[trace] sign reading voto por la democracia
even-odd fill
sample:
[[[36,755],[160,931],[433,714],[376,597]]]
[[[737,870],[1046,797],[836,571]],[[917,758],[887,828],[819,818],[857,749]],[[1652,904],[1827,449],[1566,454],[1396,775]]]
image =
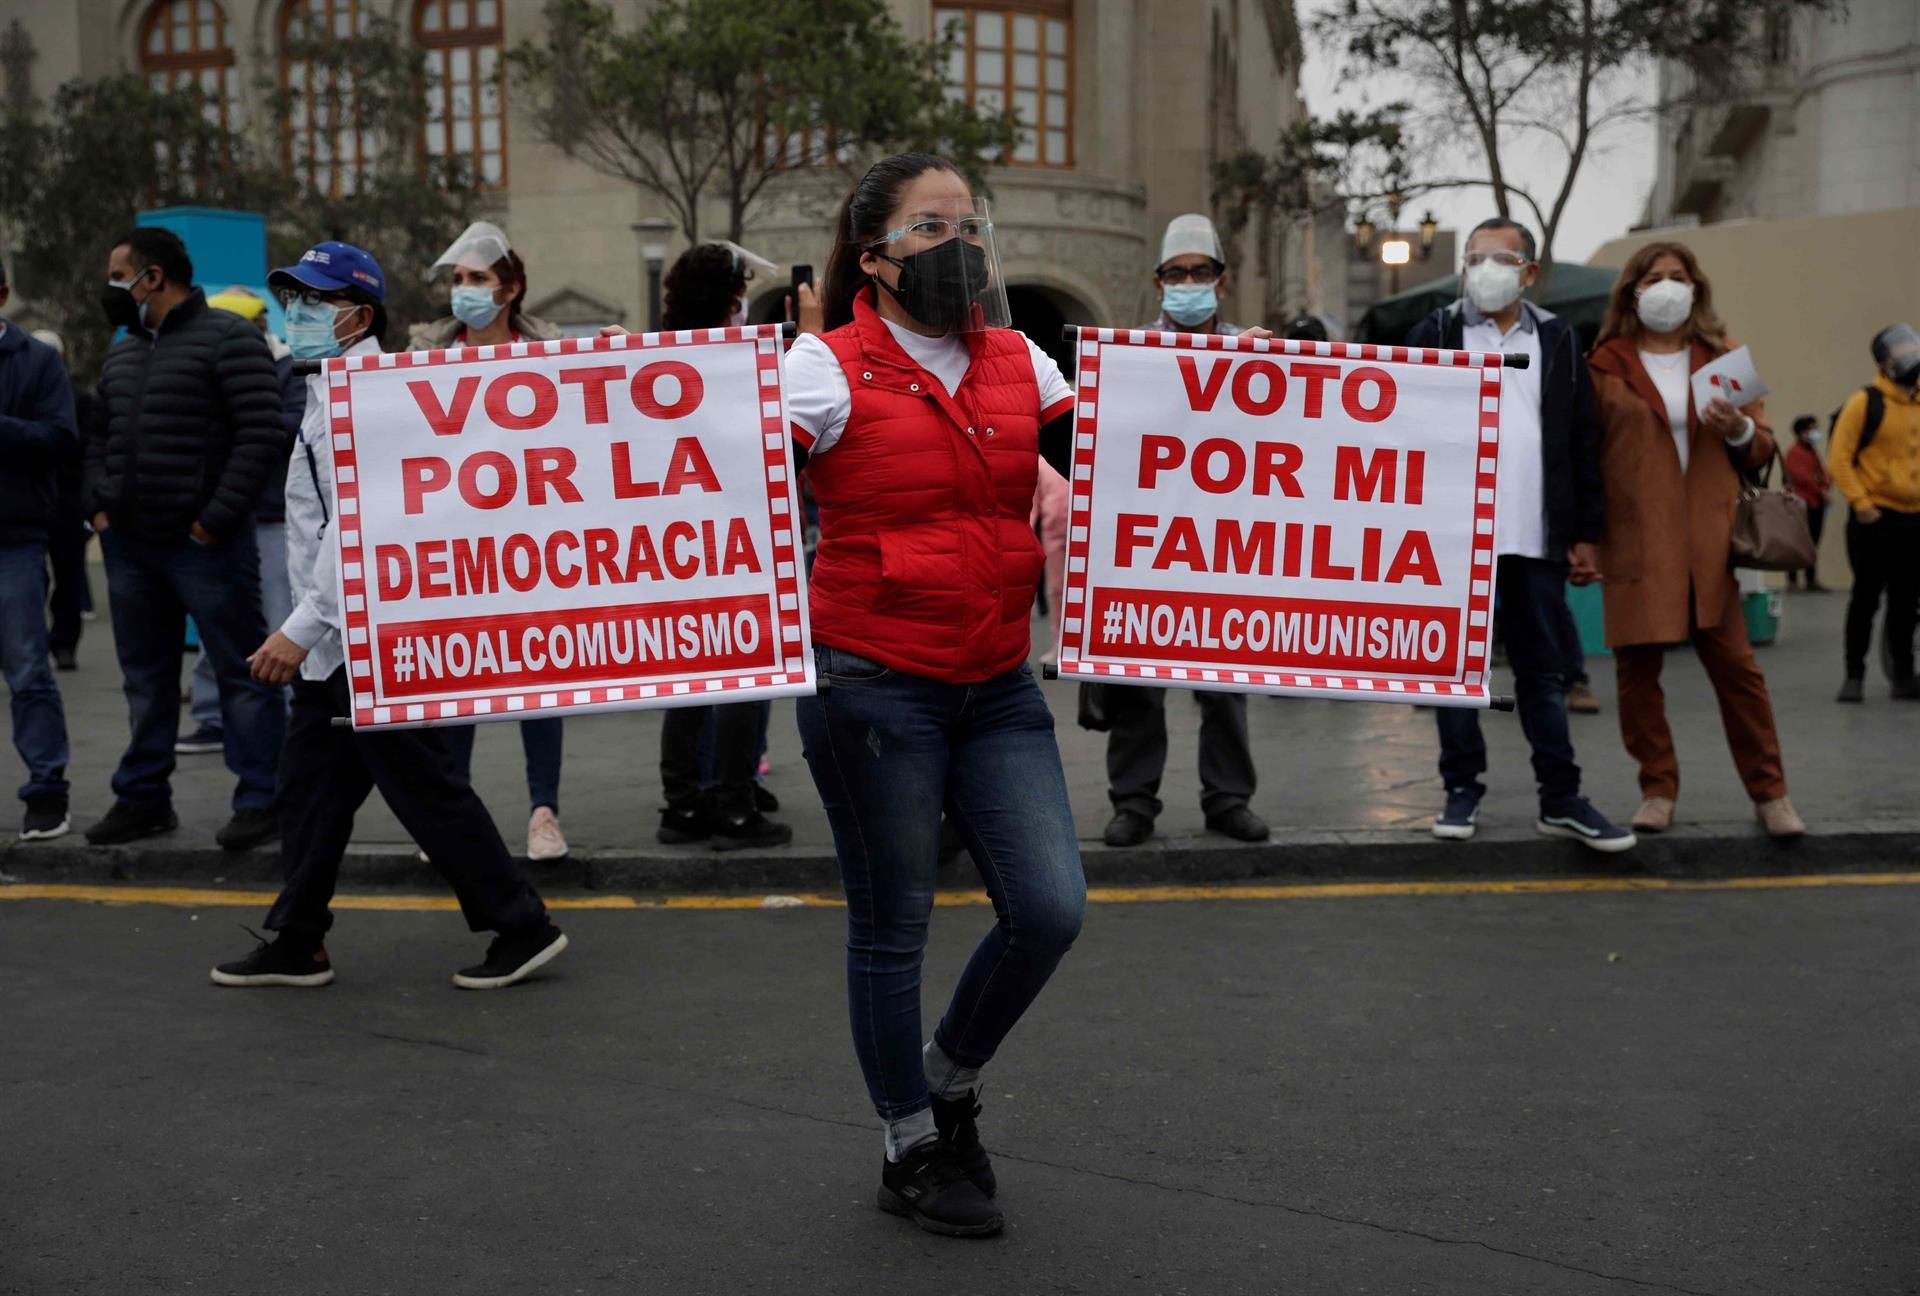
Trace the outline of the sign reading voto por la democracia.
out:
[[[325,366],[335,458],[335,530],[354,725],[377,728],[733,701],[811,692],[814,686],[782,383],[780,326],[750,326],[333,359]]]
[[[1086,328],[1080,335],[1069,548],[1058,652],[1061,675],[1118,683],[1460,706],[1488,706],[1495,492],[1502,357],[1497,354]]]

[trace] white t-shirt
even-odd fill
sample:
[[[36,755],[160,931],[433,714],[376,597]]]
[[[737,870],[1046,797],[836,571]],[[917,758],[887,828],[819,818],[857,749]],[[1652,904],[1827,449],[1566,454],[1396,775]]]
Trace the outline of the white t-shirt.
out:
[[[1496,495],[1495,553],[1542,560],[1549,557],[1545,510],[1542,413],[1542,358],[1538,325],[1531,323],[1524,310],[1520,322],[1504,336],[1491,317],[1464,327],[1462,346],[1466,350],[1528,355],[1531,359],[1527,368],[1503,368],[1500,398],[1500,430]]]
[[[1690,440],[1688,418],[1690,387],[1690,352],[1684,349],[1669,355],[1640,350],[1639,359],[1656,389],[1662,397],[1683,475],[1687,472],[1690,458]]]
[[[841,437],[852,409],[852,396],[842,364],[819,335],[804,334],[796,342],[785,358],[786,396],[790,421],[813,440],[806,448],[812,457],[828,452]],[[887,321],[883,321],[907,355],[946,387],[950,394],[957,390],[971,363],[964,334],[925,337]],[[1059,407],[1072,401],[1074,394],[1054,360],[1029,339],[1025,339],[1032,362],[1043,415],[1063,412]]]

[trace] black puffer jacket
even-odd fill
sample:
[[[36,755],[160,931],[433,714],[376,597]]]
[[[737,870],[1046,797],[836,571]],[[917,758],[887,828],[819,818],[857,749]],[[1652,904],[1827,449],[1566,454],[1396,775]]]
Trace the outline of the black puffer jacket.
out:
[[[278,375],[265,338],[252,324],[230,313],[208,309],[203,293],[197,290],[165,316],[157,334],[135,332],[114,346],[103,369],[86,454],[87,513],[107,512],[111,526],[126,534],[161,540],[184,539],[195,521],[221,540],[252,519],[257,501],[286,450]]]

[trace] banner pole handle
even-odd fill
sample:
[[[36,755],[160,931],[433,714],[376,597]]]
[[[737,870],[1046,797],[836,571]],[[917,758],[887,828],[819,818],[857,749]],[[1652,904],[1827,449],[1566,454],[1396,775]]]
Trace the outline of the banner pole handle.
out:
[[[1060,677],[1057,663],[1043,662],[1041,668],[1042,678],[1046,680],[1056,680]]]
[[[1495,695],[1490,698],[1488,709],[1493,711],[1512,712],[1516,710],[1516,699],[1511,695]]]
[[[1503,368],[1524,369],[1529,368],[1531,363],[1531,357],[1526,353],[1502,354],[1502,364]]]

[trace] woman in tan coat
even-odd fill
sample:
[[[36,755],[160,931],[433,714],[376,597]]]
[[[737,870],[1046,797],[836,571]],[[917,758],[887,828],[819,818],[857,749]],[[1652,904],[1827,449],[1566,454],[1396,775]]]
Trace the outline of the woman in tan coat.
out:
[[[1691,374],[1730,348],[1723,325],[1712,308],[1711,289],[1690,249],[1674,242],[1648,244],[1631,258],[1616,285],[1590,364],[1601,422],[1606,541],[1601,550],[1606,640],[1615,653],[1621,729],[1627,750],[1639,764],[1643,804],[1631,823],[1636,832],[1659,832],[1671,827],[1680,773],[1659,679],[1666,646],[1691,642],[1713,684],[1736,767],[1766,831],[1774,837],[1796,837],[1806,830],[1789,802],[1770,696],[1751,647],[1730,562],[1731,534],[1742,477],[1772,459],[1775,444],[1760,403],[1737,409],[1719,397],[1696,409],[1691,397]]]

